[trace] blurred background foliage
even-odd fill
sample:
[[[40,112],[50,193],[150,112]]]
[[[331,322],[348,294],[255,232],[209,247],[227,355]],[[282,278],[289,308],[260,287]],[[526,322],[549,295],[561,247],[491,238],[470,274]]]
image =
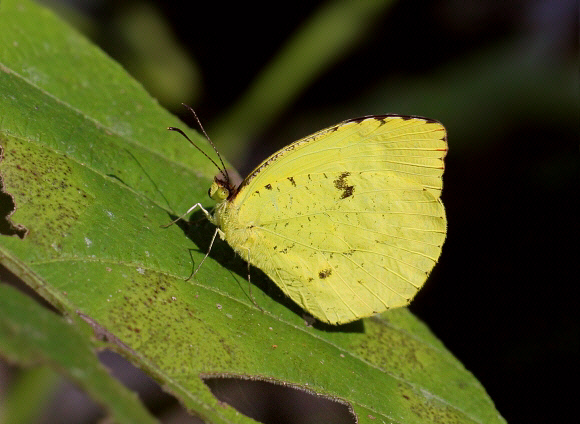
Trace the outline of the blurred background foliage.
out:
[[[192,104],[219,150],[244,175],[272,152],[297,139],[345,119],[370,114],[393,113],[420,115],[440,120],[448,129],[449,143],[443,199],[448,211],[449,233],[441,261],[411,307],[487,389],[501,414],[511,423],[555,422],[575,398],[564,382],[577,367],[580,321],[575,293],[578,240],[579,100],[578,3],[572,0],[466,1],[320,1],[284,3],[78,0],[42,2],[79,29],[128,70],[160,103],[197,129],[181,103]]]

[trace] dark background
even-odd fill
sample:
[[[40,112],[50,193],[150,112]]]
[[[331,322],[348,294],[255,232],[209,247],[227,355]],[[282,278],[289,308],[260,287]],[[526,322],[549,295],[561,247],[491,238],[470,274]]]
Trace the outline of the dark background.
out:
[[[284,144],[345,119],[368,114],[395,113],[423,115],[440,120],[449,130],[449,148],[444,179],[443,200],[448,213],[449,229],[442,256],[427,284],[410,307],[484,386],[508,423],[557,422],[571,410],[578,393],[569,388],[578,369],[579,313],[576,293],[578,253],[578,174],[579,154],[578,5],[576,1],[399,1],[384,9],[357,44],[320,73],[269,124],[246,140],[246,157],[228,157],[243,174]],[[217,146],[225,146],[227,141],[212,137],[212,122],[219,121],[296,31],[326,2],[253,4],[242,2],[232,5],[221,2],[109,2],[96,0],[53,5],[133,74],[163,104],[195,128],[193,121],[178,104],[184,102],[194,106]],[[131,12],[146,10],[151,21],[161,23],[185,56],[185,62],[155,78],[155,44],[148,39],[155,36],[155,26],[144,25],[135,42],[123,29]]]

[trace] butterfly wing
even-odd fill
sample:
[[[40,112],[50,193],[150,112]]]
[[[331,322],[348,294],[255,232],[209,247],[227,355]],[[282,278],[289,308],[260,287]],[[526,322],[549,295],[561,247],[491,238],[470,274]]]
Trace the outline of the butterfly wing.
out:
[[[369,117],[346,121],[293,143],[264,161],[241,185],[236,195],[221,211],[221,227],[229,244],[245,259],[262,270],[294,301],[318,319],[335,324],[346,323],[394,307],[407,305],[423,284],[439,257],[446,232],[445,212],[440,197],[442,187],[443,159],[447,150],[445,129],[440,123],[422,118],[394,116]]]

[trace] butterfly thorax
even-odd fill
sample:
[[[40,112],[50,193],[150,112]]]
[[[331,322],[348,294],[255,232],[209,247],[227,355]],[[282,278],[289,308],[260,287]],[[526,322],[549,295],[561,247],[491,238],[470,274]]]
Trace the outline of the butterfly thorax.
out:
[[[253,232],[254,222],[240,222],[239,208],[240,204],[236,200],[237,189],[226,182],[216,178],[209,190],[210,197],[217,202],[214,208],[213,218],[213,222],[219,229],[220,238],[227,241],[232,247],[244,260],[249,261],[250,258],[249,253],[257,241],[257,235]]]

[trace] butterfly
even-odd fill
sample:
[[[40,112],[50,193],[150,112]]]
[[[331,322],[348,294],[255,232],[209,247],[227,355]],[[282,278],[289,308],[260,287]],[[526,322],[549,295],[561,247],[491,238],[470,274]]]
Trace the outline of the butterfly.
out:
[[[231,182],[222,160],[221,175],[215,178],[208,195],[217,203],[211,213],[197,203],[186,214],[199,207],[217,228],[211,243],[219,235],[248,263],[260,269],[292,300],[315,318],[330,324],[343,324],[396,307],[406,306],[424,284],[441,253],[447,230],[445,210],[440,198],[447,145],[445,128],[437,121],[416,116],[378,115],[347,120],[294,142],[267,158],[236,187]]]

